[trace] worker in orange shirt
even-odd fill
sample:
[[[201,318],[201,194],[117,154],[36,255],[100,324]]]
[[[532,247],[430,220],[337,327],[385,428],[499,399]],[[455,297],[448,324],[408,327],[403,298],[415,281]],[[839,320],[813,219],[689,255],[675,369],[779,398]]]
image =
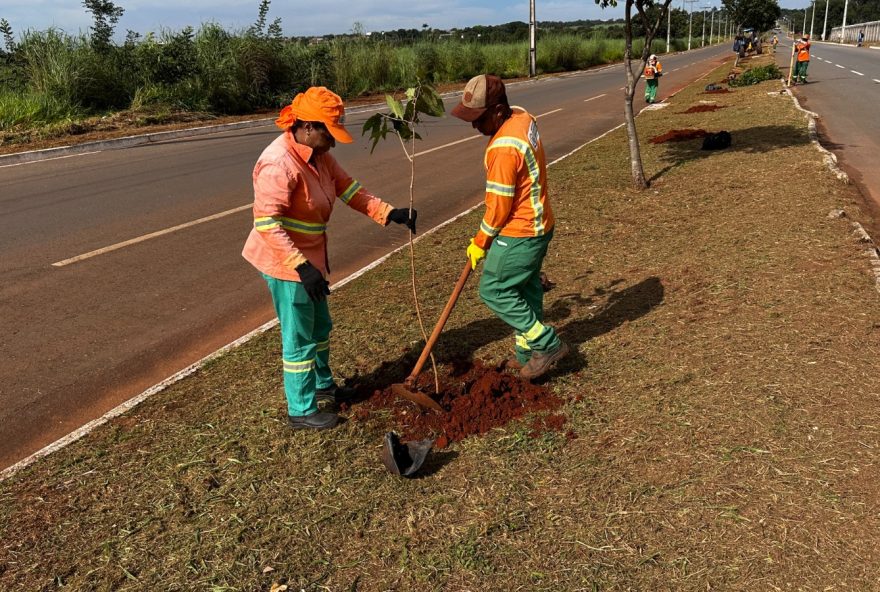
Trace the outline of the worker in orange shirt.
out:
[[[807,74],[810,58],[810,35],[805,33],[800,41],[796,41],[794,49],[796,53],[795,73],[793,79],[793,84],[797,84],[801,80],[805,85],[807,82]]]
[[[486,210],[479,229],[465,252],[473,269],[486,258],[479,288],[480,297],[496,315],[515,330],[515,354],[522,378],[533,379],[543,375],[554,363],[567,355],[570,346],[560,340],[553,327],[543,324],[543,288],[540,275],[542,263],[553,235],[555,221],[547,193],[546,159],[535,118],[522,108],[509,106],[503,81],[495,75],[479,75],[467,82],[460,103],[450,112],[490,138],[484,158],[487,175],[485,190]]]
[[[644,71],[644,75],[646,83],[645,90],[645,99],[648,104],[656,103],[656,97],[659,85],[659,79],[662,75],[662,67],[656,55],[651,54],[646,63]]]
[[[313,87],[296,96],[274,123],[284,131],[262,153],[253,169],[254,203],[254,226],[247,239],[242,255],[261,272],[268,285],[281,328],[283,371],[289,425],[296,429],[324,429],[334,427],[339,419],[336,413],[318,411],[317,401],[339,402],[353,396],[353,391],[336,385],[329,366],[329,337],[332,326],[327,300],[329,293],[326,227],[334,207],[339,201],[384,225],[393,222],[406,225],[415,233],[416,210],[394,208],[368,192],[345,172],[329,152],[337,142],[351,143],[353,139],[343,125],[344,107],[341,98],[325,87]]]

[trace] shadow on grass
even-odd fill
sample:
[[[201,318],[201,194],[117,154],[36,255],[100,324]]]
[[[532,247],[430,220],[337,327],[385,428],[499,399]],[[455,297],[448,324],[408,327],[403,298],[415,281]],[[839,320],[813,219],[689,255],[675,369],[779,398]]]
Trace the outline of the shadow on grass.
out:
[[[661,157],[661,161],[669,164],[653,175],[648,181],[654,181],[685,162],[711,157],[718,153],[738,152],[745,155],[766,153],[773,150],[808,144],[810,140],[806,129],[793,126],[773,125],[769,126],[761,126],[731,131],[732,141],[731,146],[723,150],[701,150],[703,140],[700,138],[686,141],[665,143],[666,151]],[[723,126],[718,129],[706,130],[712,134],[723,130]]]
[[[651,276],[629,287],[620,287],[626,280],[616,279],[603,286],[594,288],[593,293],[587,296],[575,293],[560,296],[546,312],[544,319],[556,327],[561,338],[573,346],[574,351],[540,382],[565,373],[580,370],[587,365],[586,359],[577,352],[577,346],[591,339],[611,331],[620,325],[640,318],[662,303],[665,291],[660,278]],[[492,316],[443,333],[434,349],[437,362],[451,365],[453,377],[471,364],[475,351],[488,344],[506,338],[513,346],[513,329],[497,318]],[[359,391],[359,400],[367,399],[375,390],[382,390],[397,382],[402,382],[413,368],[422,350],[412,350],[394,360],[386,361],[369,374],[354,376],[347,382]],[[591,309],[599,309],[593,314],[587,315]],[[429,360],[424,368],[431,367]],[[565,324],[559,324],[574,317]]]

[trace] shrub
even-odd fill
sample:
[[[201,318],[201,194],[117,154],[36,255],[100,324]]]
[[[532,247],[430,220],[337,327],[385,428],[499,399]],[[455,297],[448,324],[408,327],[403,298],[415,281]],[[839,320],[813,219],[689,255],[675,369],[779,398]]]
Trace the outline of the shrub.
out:
[[[781,78],[782,74],[776,64],[768,64],[768,65],[752,68],[744,72],[736,78],[730,81],[729,85],[739,87],[753,85],[768,80],[772,80]]]

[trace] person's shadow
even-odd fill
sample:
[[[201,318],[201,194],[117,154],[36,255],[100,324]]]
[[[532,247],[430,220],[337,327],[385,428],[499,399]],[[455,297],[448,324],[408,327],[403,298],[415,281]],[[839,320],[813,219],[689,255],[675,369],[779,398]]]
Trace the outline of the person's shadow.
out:
[[[643,316],[662,303],[664,298],[664,288],[660,278],[652,276],[626,287],[624,279],[616,279],[603,286],[595,287],[592,293],[585,296],[578,292],[560,295],[545,311],[545,321],[555,326],[561,338],[571,345],[574,351],[553,370],[542,378],[541,382],[564,373],[577,371],[587,366],[585,358],[577,353],[577,346],[591,339],[609,332],[626,322],[631,322]],[[511,338],[513,330],[494,315],[442,333],[433,351],[437,362],[453,365],[452,375],[456,375],[471,365],[475,351],[492,342]],[[374,390],[383,390],[393,382],[402,382],[412,369],[421,352],[421,341],[418,347],[394,360],[385,361],[370,373],[353,377],[347,382],[362,394],[361,400],[370,396]]]

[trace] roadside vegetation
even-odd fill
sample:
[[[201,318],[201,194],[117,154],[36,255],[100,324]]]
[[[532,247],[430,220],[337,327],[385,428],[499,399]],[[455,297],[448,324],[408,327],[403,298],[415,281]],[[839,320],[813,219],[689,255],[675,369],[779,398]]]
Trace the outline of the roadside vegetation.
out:
[[[492,72],[509,79],[528,75],[528,45],[518,26],[500,33],[482,28],[467,29],[459,35],[441,35],[427,28],[411,37],[404,32],[367,35],[357,23],[352,34],[325,39],[293,38],[282,36],[280,20],[268,22],[269,1],[262,0],[256,22],[246,30],[227,31],[215,23],[142,35],[131,30],[120,45],[111,41],[115,26],[124,11],[110,2],[89,1],[85,3],[95,19],[90,32],[73,34],[58,29],[24,31],[17,37],[10,22],[0,21],[3,43],[0,52],[0,144],[27,141],[42,135],[83,133],[95,124],[87,120],[122,113],[137,126],[160,122],[182,112],[214,116],[251,113],[282,107],[294,94],[314,85],[326,85],[346,98],[403,90],[417,80],[436,85],[462,82],[479,73]],[[625,41],[607,27],[551,27],[538,38],[538,73],[570,71],[622,60]],[[665,51],[665,39],[655,44],[655,52]],[[675,39],[672,50],[683,49],[684,43]]]
[[[242,346],[81,440],[0,483],[0,590],[269,590],[432,591],[459,590],[874,590],[880,556],[876,451],[880,446],[880,308],[864,245],[852,233],[851,221],[861,217],[858,193],[831,175],[809,138],[806,121],[774,80],[715,94],[705,92],[706,83],[726,84],[728,64],[638,118],[644,140],[675,130],[730,131],[734,143],[724,151],[703,151],[700,140],[643,144],[643,158],[651,189],[632,189],[625,132],[613,131],[549,170],[558,227],[544,268],[556,286],[546,297],[546,315],[577,352],[546,384],[564,403],[564,429],[540,431],[530,417],[432,453],[419,479],[405,480],[389,475],[380,462],[381,437],[396,426],[390,409],[361,402],[347,413],[348,421],[330,433],[291,433],[286,426],[278,367],[278,329]],[[422,343],[404,289],[410,261],[403,253],[335,292],[333,354],[338,371],[367,396],[405,377]],[[448,368],[468,356],[494,363],[508,356],[512,337],[468,288],[437,347],[438,363]],[[462,248],[482,215],[477,211],[416,243],[427,317],[437,318],[460,268]]]

